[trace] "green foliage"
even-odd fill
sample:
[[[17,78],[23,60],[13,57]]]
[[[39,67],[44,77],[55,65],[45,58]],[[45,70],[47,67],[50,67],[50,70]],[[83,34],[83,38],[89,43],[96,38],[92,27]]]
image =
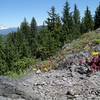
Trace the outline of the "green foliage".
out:
[[[88,5],[85,12],[85,15],[83,19],[83,23],[82,21],[83,25],[82,29],[83,27],[83,33],[91,31],[94,29],[94,24],[93,19],[91,13],[91,12],[88,7]]]
[[[56,7],[52,6],[50,12],[48,12],[48,16],[49,15],[46,21],[45,21],[47,25],[48,30],[51,32],[55,31],[56,20],[58,15],[57,16],[55,8]]]
[[[22,56],[20,57],[30,57],[31,55],[30,42],[30,36],[31,38],[30,33],[31,33],[29,24],[28,23],[26,20],[26,17],[22,23],[21,23],[19,32],[20,32],[19,36],[21,33],[22,39],[21,37],[21,42],[18,44],[21,44],[21,52]]]
[[[59,14],[56,19],[55,29],[54,32],[56,33],[60,33],[62,29],[62,25],[61,20]]]
[[[62,24],[63,22],[62,30],[62,34],[61,39],[62,37],[61,41],[64,46],[64,43],[69,42],[70,42],[74,39],[78,38],[80,35],[80,14],[79,9],[78,11],[76,4],[74,8],[74,13],[70,12],[70,9],[68,1],[67,3],[66,1],[63,11]]]
[[[95,46],[96,42],[95,41],[99,42],[100,44],[100,34],[96,34],[98,33],[91,31],[93,32],[86,33],[82,35],[79,39],[75,40],[72,41],[69,46],[67,46],[63,49],[61,50],[63,51],[61,51],[64,56],[68,56],[66,55],[71,54],[74,52],[74,53],[78,53],[82,51],[87,50],[90,52],[93,52],[92,49],[93,51],[92,47]]]
[[[29,68],[35,65],[33,64],[36,64],[36,60],[32,58],[25,58],[17,60],[14,64],[14,69],[17,73],[19,71],[24,71],[24,70]]]
[[[30,27],[25,17],[24,20],[21,24],[20,27],[20,31],[23,35],[24,38],[28,40],[29,35],[30,31]]]
[[[81,33],[80,35],[80,13],[78,9],[76,3],[74,7],[73,20],[73,37],[74,39],[80,37]]]
[[[52,36],[50,36],[56,40],[55,42],[61,41],[60,40],[60,36],[61,34],[60,33],[62,29],[62,26],[60,16],[57,14],[54,6],[52,6],[50,11],[48,13],[48,17],[46,21],[47,26],[47,30],[51,32],[52,34]]]
[[[56,35],[52,32],[47,31],[49,30],[42,30],[40,33],[38,39],[39,37],[39,42],[38,40],[39,45],[38,45],[36,57],[39,58],[43,59],[42,60],[47,58],[53,55],[57,50],[60,46],[59,40],[57,43],[57,40],[54,35]]]
[[[97,39],[93,40],[93,43],[96,44],[100,44],[100,39]]]
[[[37,23],[34,17],[33,16],[31,23],[30,28],[31,26],[31,33],[33,33],[33,34],[37,32]]]
[[[94,21],[95,24],[94,28],[96,29],[100,27],[100,2],[99,5],[96,10],[95,12]]]
[[[38,38],[37,25],[35,18],[33,16],[30,27],[31,29],[31,31],[29,35],[29,44],[31,51],[31,53],[32,57],[36,56],[36,52],[38,47]]]
[[[69,18],[71,18],[70,11],[69,3],[67,2],[66,2],[64,7],[63,10],[63,15],[62,19],[63,27],[62,25],[63,37],[63,42],[66,41],[67,34],[69,34],[69,32],[70,28],[69,30],[70,24],[69,26],[70,22],[71,19]]]
[[[1,43],[0,44],[0,75],[3,75],[6,71],[7,65],[5,59],[5,55],[4,50]]]
[[[7,40],[5,46],[5,53],[6,57],[5,61],[6,61],[8,68],[7,66],[7,70],[9,70],[13,69],[13,64],[18,58],[17,59],[18,56],[16,52],[15,43],[16,45],[15,38],[15,33],[10,33],[7,38]]]

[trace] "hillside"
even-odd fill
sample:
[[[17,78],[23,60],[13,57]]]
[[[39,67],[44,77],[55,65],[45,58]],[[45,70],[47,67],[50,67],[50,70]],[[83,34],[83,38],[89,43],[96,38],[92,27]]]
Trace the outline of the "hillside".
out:
[[[53,56],[51,57],[47,60],[42,61],[38,60],[37,60],[35,65],[32,66],[34,67],[29,69],[32,71],[37,71],[37,73],[39,69],[40,71],[38,72],[42,71],[40,72],[47,72],[53,69],[58,69],[60,65],[62,67],[63,67],[65,62],[66,65],[66,61],[67,59],[70,63],[69,59],[73,61],[74,59],[75,61],[74,56],[79,56],[80,59],[82,55],[84,57],[81,59],[85,59],[86,57],[86,53],[85,55],[86,51],[88,53],[88,57],[90,58],[93,51],[99,51],[100,53],[100,34],[99,34],[100,32],[92,31],[93,32],[86,33],[82,35],[79,39],[75,40],[74,40],[70,43],[66,44],[62,47],[63,48],[58,51],[60,52],[58,52]],[[12,75],[14,74],[12,72],[10,76],[15,77],[16,77],[16,74]],[[80,60],[79,58],[78,60]],[[26,71],[25,72],[26,74]]]
[[[68,55],[78,53],[83,53],[81,52],[87,51],[91,53],[96,50],[99,51],[100,51],[100,44],[99,46],[100,42],[100,31],[96,32],[98,31],[91,31],[93,32],[86,33],[82,35],[79,39],[75,40],[74,40],[70,43],[69,44],[65,44],[60,51],[60,53],[59,51],[55,58],[57,59],[58,57],[58,60],[60,56],[68,57],[66,56]]]
[[[100,33],[99,35],[100,31],[99,32],[95,31],[91,31],[93,32],[86,33],[82,35],[79,39],[75,40],[74,40],[70,43],[64,45],[60,51],[59,49],[59,52],[54,56],[49,59],[49,61],[45,61],[45,63],[46,63],[50,62],[51,64],[50,68],[52,66],[54,67],[52,68],[58,67],[60,63],[61,63],[67,59],[71,57],[69,56],[82,55],[80,56],[85,55],[85,52],[88,52],[90,58],[93,51],[100,51]]]
[[[96,0],[93,3],[93,0],[89,0],[86,2],[83,0],[80,2],[77,0],[51,0],[53,1],[48,0],[44,1],[45,0],[24,0],[24,5],[22,0],[1,0],[0,3],[1,4],[0,9],[1,13],[0,20],[0,100],[100,100],[100,3]]]
[[[5,99],[13,100],[11,99],[20,100],[55,100],[81,100],[88,99],[93,100],[91,99],[98,100],[100,99],[100,75],[100,73],[98,72],[94,73],[94,74],[89,71],[89,66],[87,67],[83,65],[80,66],[79,64],[79,60],[85,58],[84,53],[84,51],[86,51],[90,52],[90,57],[92,51],[97,50],[99,51],[100,45],[100,34],[95,31],[84,34],[78,39],[71,42],[73,43],[67,44],[63,47],[61,51],[58,52],[56,56],[53,57],[46,61],[39,62],[36,66],[37,67],[41,70],[31,71],[35,69],[34,68],[25,76],[21,78],[16,80],[17,81],[13,80],[3,77],[0,77],[0,100],[2,99],[7,100]],[[73,64],[70,64],[71,61],[73,61]],[[52,70],[55,69],[56,67],[56,70]],[[17,87],[16,85],[17,83]],[[7,89],[6,87],[7,85]]]

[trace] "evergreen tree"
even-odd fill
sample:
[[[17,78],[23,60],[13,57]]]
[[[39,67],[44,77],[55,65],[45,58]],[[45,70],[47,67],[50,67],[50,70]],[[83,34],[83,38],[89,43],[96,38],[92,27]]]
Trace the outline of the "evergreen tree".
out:
[[[15,38],[15,33],[9,33],[9,36],[8,34],[7,39],[5,47],[5,48],[6,62],[8,67],[8,71],[10,71],[14,70],[14,67],[13,66],[15,61],[18,59],[16,53],[16,47],[15,49],[16,45]]]
[[[21,36],[23,37],[22,41],[21,45],[22,43],[22,47],[20,48],[22,48],[22,52],[23,56],[27,56],[27,57],[31,56],[30,42],[30,38],[32,38],[30,36],[31,32],[30,27],[27,21],[26,22],[26,17],[22,23],[21,22],[20,29],[20,34],[23,34]],[[25,50],[25,51],[24,52],[24,50]]]
[[[28,41],[27,41],[23,35],[19,30],[17,33],[16,31],[16,36],[15,41],[16,39],[16,46],[15,44],[16,50],[16,54],[18,55],[18,59],[21,59],[25,57],[31,57],[31,53]]]
[[[78,9],[76,3],[74,7],[73,20],[73,33],[75,34],[72,34],[76,37],[79,37],[80,33],[80,13]]]
[[[58,14],[56,20],[55,24],[55,28],[54,32],[59,33],[60,33],[62,29],[62,25],[61,20],[59,15]]]
[[[24,57],[28,58],[32,56],[31,53],[31,51],[28,41],[27,42],[25,38],[23,38],[21,45],[21,47],[20,58],[24,58]]]
[[[38,38],[37,25],[35,18],[33,17],[31,22],[31,26],[29,27],[31,27],[31,31],[29,40],[29,44],[31,51],[32,56],[36,56],[37,46],[38,48],[38,42],[37,38]]]
[[[40,31],[39,35],[38,39],[39,37],[39,44],[37,52],[37,56],[35,57],[40,58],[43,60],[53,55],[58,49],[58,45],[57,41],[54,37],[54,35],[53,37],[54,33],[49,31],[45,29],[44,29]]]
[[[57,16],[55,8],[56,7],[52,6],[50,11],[48,13],[49,16],[46,21],[47,27],[50,32],[54,32],[55,30],[56,21],[58,17],[58,14]]]
[[[67,36],[72,32],[72,28],[73,24],[72,26],[73,23],[72,18],[72,14],[70,13],[70,9],[68,1],[66,1],[63,11],[62,24],[63,22],[62,29],[62,41],[63,45],[64,43],[68,38]]]
[[[3,44],[4,45],[2,42],[2,37],[0,35],[0,75],[3,75],[7,70],[7,66],[5,58],[6,60],[6,57],[5,53],[4,48]]]
[[[60,16],[57,16],[56,21],[54,34],[55,36],[54,37],[56,41],[56,42],[58,45],[59,48],[62,44],[62,38],[61,40],[62,36],[61,38],[62,34],[62,25]]]
[[[94,19],[95,26],[94,27],[95,29],[100,28],[100,2],[99,5],[96,10],[95,14]]]
[[[94,24],[93,19],[91,13],[91,12],[88,7],[88,5],[85,12],[84,21],[84,32],[88,32],[93,30],[94,28]]]
[[[20,28],[20,32],[24,35],[22,36],[26,38],[25,39],[29,40],[30,28],[30,27],[27,21],[26,22],[26,18],[23,19],[25,20],[21,23]]]
[[[37,31],[37,23],[34,17],[33,16],[31,23],[31,33],[35,34]]]
[[[82,17],[80,25],[80,31],[82,35],[85,31],[84,21],[84,17],[83,19]]]
[[[54,6],[52,6],[50,12],[49,10],[48,15],[49,15],[46,21],[47,26],[47,30],[50,31],[46,33],[49,35],[45,38],[49,38],[46,40],[46,42],[48,46],[48,50],[51,52],[51,48],[50,50],[51,46],[50,48],[49,43],[52,42],[53,47],[52,45],[53,49],[52,50],[55,50],[57,49],[57,46],[59,48],[61,44],[60,42],[60,38],[62,27],[60,16],[57,14]],[[54,49],[54,45],[55,45],[55,49]]]
[[[16,39],[15,37],[16,42],[16,46],[15,44],[16,50],[16,55],[17,53],[19,60],[22,56],[21,55],[22,50],[21,49],[22,47],[21,46],[23,43],[23,33],[22,35],[19,29],[16,33]]]
[[[70,14],[69,23],[69,33],[67,34],[67,38],[66,42],[70,42],[75,38],[73,37],[77,34],[75,33],[74,35],[74,30],[73,26],[74,28],[73,17],[72,11]]]

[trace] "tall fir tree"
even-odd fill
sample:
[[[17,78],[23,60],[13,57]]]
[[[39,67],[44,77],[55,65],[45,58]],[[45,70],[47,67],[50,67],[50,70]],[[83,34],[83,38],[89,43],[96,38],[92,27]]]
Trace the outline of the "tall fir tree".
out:
[[[93,30],[94,28],[94,24],[93,19],[91,13],[91,12],[88,7],[88,5],[85,12],[84,20],[83,25],[84,23],[84,32],[88,32]]]
[[[31,26],[30,24],[31,28],[31,33],[35,34],[37,31],[37,23],[34,17],[33,17],[31,21]]]
[[[31,29],[30,35],[29,44],[31,49],[31,53],[33,57],[36,56],[36,52],[38,47],[38,34],[37,27],[37,23],[34,17],[33,16],[30,27]]]
[[[62,43],[64,44],[64,42],[66,42],[67,39],[68,39],[69,36],[71,36],[71,34],[70,34],[72,32],[73,29],[72,27],[73,27],[72,13],[70,13],[70,7],[69,7],[69,4],[67,0],[63,9],[63,17],[62,17],[62,23],[63,25],[62,25]],[[70,35],[68,36],[68,35]]]
[[[94,28],[95,29],[100,28],[100,2],[99,5],[96,10],[95,13],[94,20],[94,25],[95,23]]]
[[[55,30],[56,21],[58,16],[57,17],[56,11],[54,6],[53,5],[48,13],[48,17],[46,21],[45,21],[47,25],[47,27],[50,32],[54,32]]]
[[[16,57],[18,57],[16,53],[16,44],[15,33],[9,33],[7,37],[5,48],[6,62],[8,66],[8,71],[10,71],[14,70],[14,66],[13,68],[14,63],[18,58]]]
[[[76,38],[80,36],[80,13],[78,9],[76,3],[74,7],[73,18],[73,33],[75,34],[73,34]]]
[[[61,32],[62,28],[62,26],[61,19],[59,15],[57,15],[55,24],[55,28],[54,32],[59,33]]]
[[[5,45],[1,42],[3,42],[2,39],[1,35],[0,38],[0,75],[6,74],[4,73],[7,71],[7,67],[6,58],[4,47],[3,45]]]
[[[21,56],[22,49],[21,51],[21,46],[23,42],[23,33],[22,35],[19,29],[18,30],[16,33],[16,39],[15,37],[16,42],[16,46],[15,44],[16,48],[16,53],[21,60],[22,54]]]
[[[40,34],[38,38],[39,38],[39,46],[37,52],[37,58],[41,58],[43,60],[53,55],[58,49],[58,44],[60,44],[56,42],[58,41],[54,38],[53,34],[54,36],[54,33],[47,30],[48,29],[44,29],[40,31],[39,34]]]
[[[58,47],[62,46],[62,40],[61,42],[62,38],[61,40],[62,36],[61,38],[62,34],[62,25],[60,16],[58,15],[56,19],[55,32],[54,30],[56,42],[58,45]]]
[[[30,32],[30,27],[25,17],[24,20],[21,24],[20,27],[20,31],[23,35],[25,38],[26,39],[28,40]]]
[[[25,56],[31,56],[31,49],[30,49],[30,45],[29,44],[30,43],[30,34],[31,34],[31,30],[30,30],[30,27],[27,21],[26,21],[26,18],[24,18],[24,21],[21,23],[21,25],[20,25],[20,34],[22,34],[22,37],[23,37],[23,42],[22,42],[22,49],[25,50],[26,54],[23,52],[23,55],[25,55]],[[25,49],[26,48],[26,49]]]
[[[80,31],[82,35],[85,31],[84,20],[84,18],[82,18],[80,24]]]
[[[70,21],[69,23],[70,19],[70,9],[68,1],[65,3],[65,5],[63,11],[63,15],[62,19],[63,25],[63,31],[66,32],[67,35],[69,32],[69,25]]]
[[[62,28],[61,19],[59,15],[57,14],[54,6],[53,5],[48,13],[48,17],[46,21],[47,26],[47,30],[50,31],[46,34],[49,34],[48,37],[48,41],[50,41],[51,43],[51,40],[54,40],[52,41],[53,45],[54,45],[56,46],[54,47],[59,47],[61,43],[60,42],[60,37]],[[56,49],[58,48],[54,48]],[[50,33],[51,33],[52,34],[50,34]],[[51,38],[52,38],[52,39],[51,39]],[[49,43],[49,42],[48,42],[48,43]]]

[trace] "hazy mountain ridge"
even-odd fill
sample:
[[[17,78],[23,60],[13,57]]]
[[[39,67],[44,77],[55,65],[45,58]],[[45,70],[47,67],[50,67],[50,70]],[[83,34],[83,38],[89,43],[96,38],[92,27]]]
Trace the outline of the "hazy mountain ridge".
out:
[[[17,27],[11,27],[11,28],[0,26],[0,35],[7,35],[9,33],[13,32],[17,32]],[[44,28],[41,24],[40,26],[37,26],[38,31],[43,30],[41,29],[46,28],[46,25]]]
[[[17,30],[16,26],[15,28],[13,27],[14,28],[10,28],[4,29],[0,28],[0,34],[6,35],[7,34],[11,32],[16,32]]]

